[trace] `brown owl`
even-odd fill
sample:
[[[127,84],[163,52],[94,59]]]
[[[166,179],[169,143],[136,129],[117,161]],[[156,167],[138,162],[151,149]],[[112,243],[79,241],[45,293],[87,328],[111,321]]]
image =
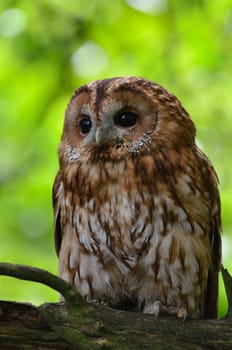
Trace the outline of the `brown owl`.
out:
[[[221,237],[220,205],[217,176],[208,159],[195,144],[195,126],[177,98],[159,85],[145,79],[133,77],[125,77],[95,81],[83,86],[76,90],[67,107],[59,153],[60,169],[56,177],[53,189],[53,197],[55,224],[55,240],[56,250],[59,257],[59,273],[62,278],[76,286],[77,290],[89,301],[105,302],[115,307],[127,309],[134,308],[140,311],[157,315],[161,313],[176,314],[180,317],[208,317],[213,318],[217,316],[218,277],[221,257]]]

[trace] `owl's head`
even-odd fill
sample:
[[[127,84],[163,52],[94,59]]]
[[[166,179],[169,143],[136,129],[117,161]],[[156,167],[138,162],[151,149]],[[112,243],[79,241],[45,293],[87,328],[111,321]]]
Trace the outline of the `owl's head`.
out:
[[[138,156],[161,150],[191,146],[194,142],[195,134],[195,127],[188,114],[184,109],[178,99],[159,85],[145,79],[134,77],[123,77],[95,81],[80,87],[73,95],[67,107],[61,143],[59,149],[60,161],[67,163],[73,163],[79,159],[88,160],[92,157],[100,159],[105,158],[119,159]]]

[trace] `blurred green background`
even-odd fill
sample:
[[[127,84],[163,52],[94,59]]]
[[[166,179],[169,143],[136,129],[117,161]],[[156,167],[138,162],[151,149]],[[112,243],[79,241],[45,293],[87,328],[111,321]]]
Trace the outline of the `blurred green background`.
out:
[[[232,259],[230,255],[232,244],[232,182],[231,159],[232,135],[232,0],[113,0],[62,0],[1,0],[0,7],[0,233],[1,237],[0,254],[0,261],[33,265],[57,273],[57,260],[53,245],[53,225],[51,199],[51,190],[54,177],[58,168],[57,147],[61,135],[64,111],[71,94],[76,87],[90,80],[113,76],[134,75],[146,77],[159,83],[178,96],[192,117],[197,127],[197,140],[214,165],[219,175],[222,202],[223,236],[223,264],[232,271]],[[31,302],[36,304],[57,300],[57,294],[46,287],[31,283],[0,276],[0,299],[7,299]],[[224,314],[226,307],[224,289],[221,282],[220,295],[220,315]]]

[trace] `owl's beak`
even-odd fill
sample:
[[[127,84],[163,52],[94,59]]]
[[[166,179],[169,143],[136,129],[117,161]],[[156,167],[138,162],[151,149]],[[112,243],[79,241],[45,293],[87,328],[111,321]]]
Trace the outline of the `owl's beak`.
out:
[[[101,144],[104,142],[104,139],[102,131],[100,128],[97,128],[96,130],[95,137],[96,143],[100,145]]]

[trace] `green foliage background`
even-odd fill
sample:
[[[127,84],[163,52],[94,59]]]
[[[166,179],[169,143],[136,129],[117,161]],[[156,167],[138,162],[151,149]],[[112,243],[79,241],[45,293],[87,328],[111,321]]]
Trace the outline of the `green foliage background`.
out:
[[[197,140],[214,165],[219,175],[221,185],[222,215],[224,232],[223,239],[223,258],[225,266],[232,270],[232,261],[230,254],[232,243],[232,211],[231,207],[232,187],[231,155],[232,137],[231,133],[232,121],[232,78],[232,0],[130,0],[124,1],[82,0],[1,0],[0,7],[0,233],[1,237],[0,252],[0,260],[42,267],[56,273],[57,263],[53,245],[51,193],[52,183],[58,167],[56,151],[62,129],[64,111],[71,94],[76,87],[90,80],[113,76],[132,75],[144,76],[159,83],[177,95],[191,115],[197,127]],[[0,276],[0,299],[7,299],[37,303],[57,300],[57,294],[45,287]],[[220,313],[224,314],[226,307],[223,287],[220,289]]]

